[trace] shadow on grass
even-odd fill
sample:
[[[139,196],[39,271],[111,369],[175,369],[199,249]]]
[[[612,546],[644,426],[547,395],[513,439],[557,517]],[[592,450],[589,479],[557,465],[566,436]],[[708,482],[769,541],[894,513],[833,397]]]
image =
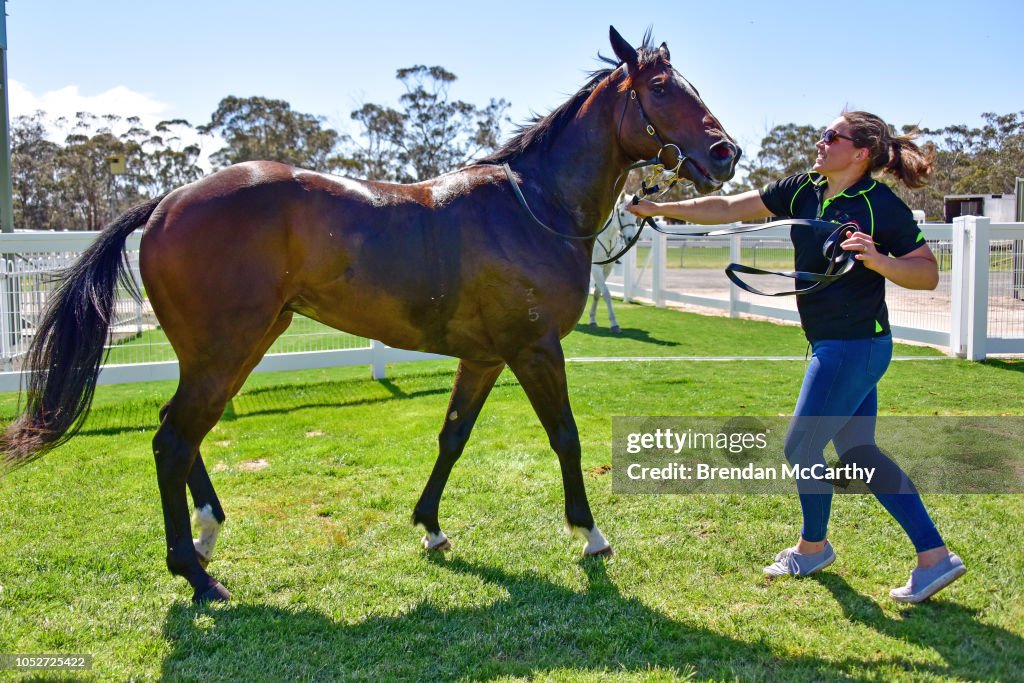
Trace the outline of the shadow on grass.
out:
[[[979,610],[974,610],[940,598],[915,605],[907,605],[897,617],[890,617],[871,599],[858,593],[841,577],[835,574],[824,573],[810,577],[828,589],[833,595],[849,621],[866,626],[888,637],[934,650],[944,660],[945,665],[915,663],[913,670],[917,673],[928,672],[935,675],[968,680],[1008,680],[1019,679],[1024,661],[1024,638],[999,627],[978,623]]]
[[[1013,372],[1024,373],[1024,361],[1018,359],[1014,360],[990,359],[983,362],[990,367]]]
[[[230,422],[252,416],[283,414],[296,410],[314,408],[338,408],[375,404],[434,395],[447,395],[451,392],[450,380],[442,386],[407,390],[386,379],[371,383],[361,380],[279,385],[259,388],[243,392],[230,401],[219,422]],[[92,435],[111,435],[140,430],[157,430],[159,410],[167,400],[129,400],[121,404],[92,409],[80,434]]]
[[[787,655],[763,643],[743,641],[677,621],[620,592],[599,560],[582,560],[589,582],[587,589],[578,593],[531,574],[510,574],[500,569],[451,558],[428,559],[454,573],[471,576],[502,588],[508,595],[487,606],[447,609],[436,603],[421,602],[399,616],[375,616],[347,624],[304,606],[291,609],[245,604],[203,609],[177,604],[167,614],[163,633],[173,649],[164,660],[162,673],[166,678],[266,680],[303,679],[436,680],[534,676],[566,669],[595,677],[604,672],[650,674],[653,668],[682,677],[752,680],[875,680],[871,673],[876,662],[849,658],[829,661],[805,655]],[[1021,639],[1000,629],[976,624],[973,613],[957,606],[935,605],[909,628],[882,617],[876,605],[852,592],[844,581],[823,580],[854,620],[870,624],[883,632],[937,649],[948,662],[947,667],[907,662],[907,669],[926,669],[934,674],[970,679],[985,678],[992,672],[992,658],[1021,650]],[[444,595],[443,585],[434,593]]]
[[[584,334],[588,336],[613,339],[618,340],[630,340],[658,346],[681,346],[680,342],[659,339],[650,335],[647,331],[633,328],[627,328],[623,327],[619,333],[615,333],[606,327],[592,327],[588,324],[576,324],[573,332]]]

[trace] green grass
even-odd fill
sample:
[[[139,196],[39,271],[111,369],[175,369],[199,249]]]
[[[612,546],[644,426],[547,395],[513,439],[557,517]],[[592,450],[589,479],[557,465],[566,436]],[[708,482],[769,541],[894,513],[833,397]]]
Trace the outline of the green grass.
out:
[[[698,247],[694,246],[682,247],[673,246],[666,249],[666,268],[671,269],[691,268],[698,269],[723,269],[731,262],[729,244],[722,243],[718,246]],[[793,269],[793,252],[778,248],[766,248],[742,247],[740,263],[756,267],[772,269]],[[650,253],[650,247],[637,247],[636,260],[639,265],[645,263]]]
[[[521,390],[509,372],[500,377],[442,499],[442,524],[456,548],[444,557],[425,556],[407,519],[433,464],[454,363],[441,361],[390,366],[388,381],[370,382],[366,367],[254,375],[204,444],[204,456],[229,518],[210,569],[235,596],[227,606],[193,608],[187,584],[163,568],[163,529],[150,447],[157,409],[173,391],[173,383],[100,387],[84,433],[46,457],[0,480],[0,653],[93,653],[95,667],[81,678],[203,681],[511,679],[574,680],[1020,680],[1024,657],[1024,552],[1014,536],[1024,523],[1020,496],[925,496],[938,526],[972,571],[931,603],[909,608],[888,601],[887,590],[905,581],[913,551],[898,527],[869,496],[837,496],[831,533],[840,560],[820,578],[764,582],[760,567],[800,529],[796,496],[635,496],[611,494],[610,460],[611,415],[772,415],[791,411],[803,372],[803,362],[635,362],[568,365],[568,376],[582,441],[587,489],[596,519],[617,550],[609,561],[579,560],[580,540],[560,533],[562,496],[557,462]],[[568,356],[645,355],[803,354],[805,344],[796,328],[619,305],[622,338],[581,328],[564,340]],[[1024,414],[1023,361],[976,363],[945,360],[895,363],[880,385],[882,410],[885,414]],[[1,395],[0,416],[14,415],[16,396]],[[930,349],[899,347],[896,354],[933,353]],[[269,467],[250,472],[244,464],[263,459]]]

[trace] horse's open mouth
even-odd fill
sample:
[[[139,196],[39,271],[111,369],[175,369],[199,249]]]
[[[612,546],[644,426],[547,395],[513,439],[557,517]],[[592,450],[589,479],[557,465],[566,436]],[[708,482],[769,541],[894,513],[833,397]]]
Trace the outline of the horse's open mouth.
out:
[[[687,158],[684,163],[683,166],[698,192],[705,194],[720,189],[724,182],[716,179],[700,164],[691,158]]]

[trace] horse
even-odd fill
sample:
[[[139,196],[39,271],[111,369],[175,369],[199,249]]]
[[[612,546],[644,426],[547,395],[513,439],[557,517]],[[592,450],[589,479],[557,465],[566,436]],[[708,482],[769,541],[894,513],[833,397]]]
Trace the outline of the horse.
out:
[[[411,518],[426,531],[421,544],[430,551],[451,547],[438,522],[440,497],[490,391],[505,366],[515,373],[561,465],[566,527],[584,537],[584,555],[609,555],[612,548],[595,523],[584,488],[579,435],[570,405],[561,339],[573,330],[586,304],[594,238],[624,185],[624,171],[637,160],[657,159],[692,181],[699,192],[711,192],[733,176],[740,150],[686,79],[672,66],[667,45],[653,46],[648,31],[640,48],[634,48],[612,27],[609,34],[614,55],[569,101],[518,129],[496,152],[433,179],[407,185],[355,180],[263,161],[233,165],[135,207],[110,223],[67,273],[46,307],[28,352],[24,412],[5,429],[0,448],[8,472],[66,441],[79,429],[92,401],[118,280],[131,284],[123,253],[127,235],[143,227],[139,261],[143,286],[180,365],[177,389],[161,410],[152,445],[165,529],[167,569],[190,583],[194,603],[229,600],[230,594],[207,570],[225,514],[200,453],[202,442],[266,351],[297,312],[332,327],[394,346],[460,358],[438,442],[438,456]],[[200,536],[194,539],[186,488],[191,492]]]
[[[618,205],[606,222],[605,228],[596,238],[594,250],[595,257],[605,261],[619,254],[630,245],[639,229],[634,215],[625,210],[625,205]],[[589,324],[592,328],[597,327],[596,313],[599,302],[603,296],[607,307],[611,332],[618,334],[621,330],[613,309],[611,295],[607,286],[607,279],[614,266],[614,262],[608,263],[593,263],[591,269],[591,278],[594,283],[593,300],[589,315]]]

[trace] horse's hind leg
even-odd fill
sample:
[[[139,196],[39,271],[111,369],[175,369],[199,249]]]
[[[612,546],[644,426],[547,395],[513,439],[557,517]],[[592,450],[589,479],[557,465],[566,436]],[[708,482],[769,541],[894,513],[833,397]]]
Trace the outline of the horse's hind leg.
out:
[[[250,336],[257,343],[246,345],[245,335],[239,334],[228,343],[207,345],[202,363],[181,361],[181,377],[176,394],[162,411],[163,419],[153,441],[153,446],[165,523],[168,570],[187,579],[194,590],[193,602],[228,600],[228,591],[206,572],[204,565],[208,558],[224,515],[199,452],[201,442],[219,419],[226,405],[275,339],[290,324],[291,312],[280,314],[262,337]],[[193,540],[185,490],[186,483],[192,492],[200,524],[200,539]]]
[[[200,565],[206,569],[212,557],[212,553],[221,527],[224,523],[226,518],[203,461],[201,453],[197,451],[196,456],[188,475],[187,484],[192,495],[194,508],[193,524],[199,527],[200,537],[193,541]],[[160,419],[162,423],[170,406],[169,402],[160,410]]]
[[[549,437],[549,442],[559,459],[565,496],[565,517],[568,528],[586,539],[584,555],[611,555],[611,547],[594,522],[586,495],[581,466],[581,449],[578,432],[569,402],[563,352],[558,340],[553,334],[550,338],[525,349],[509,362],[509,366],[520,382]]]
[[[226,381],[221,387],[207,385],[200,388],[183,377],[178,389],[168,406],[162,423],[153,440],[153,447],[164,517],[167,547],[167,565],[171,573],[187,578],[194,591],[193,601],[228,600],[229,594],[201,565],[192,536],[185,489],[193,467],[197,462],[199,444],[219,418],[229,397]]]
[[[429,550],[448,550],[452,545],[440,528],[438,520],[438,511],[440,499],[453,466],[461,455],[484,403],[496,380],[505,366],[504,362],[484,363],[462,360],[459,365],[443,427],[439,435],[439,455],[425,488],[413,511],[413,523],[424,527],[426,533],[422,544]]]

